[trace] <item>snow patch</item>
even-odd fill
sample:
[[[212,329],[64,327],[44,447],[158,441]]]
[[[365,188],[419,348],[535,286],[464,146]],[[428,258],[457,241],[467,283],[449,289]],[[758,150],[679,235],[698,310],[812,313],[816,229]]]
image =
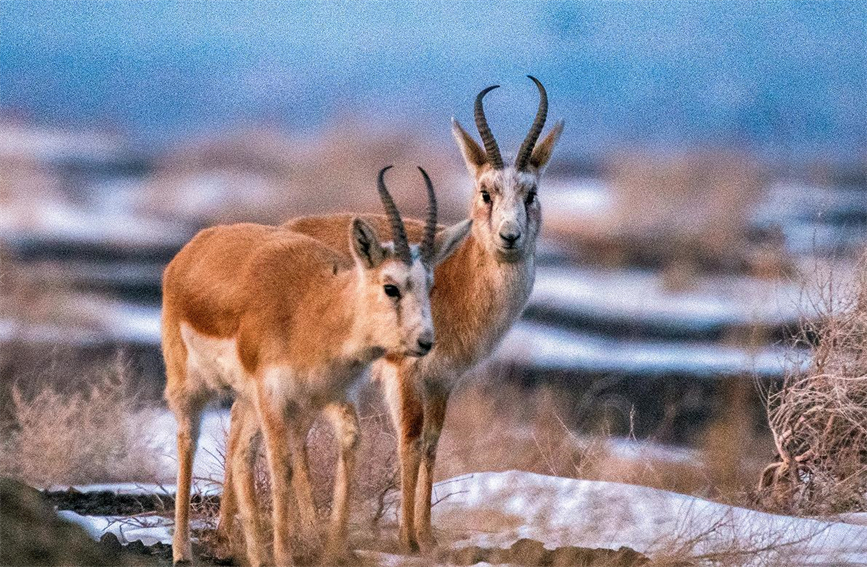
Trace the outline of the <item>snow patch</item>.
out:
[[[613,549],[626,546],[651,556],[687,546],[692,556],[723,550],[745,550],[744,564],[765,560],[769,557],[790,557],[802,564],[867,562],[867,527],[844,523],[774,515],[717,503],[698,498],[645,487],[608,482],[569,479],[516,471],[499,473],[478,473],[439,483],[435,486],[434,501],[441,500],[433,509],[434,525],[448,533],[456,546],[507,547],[522,537],[544,542],[548,548],[567,545]]]
[[[98,541],[107,533],[113,533],[123,545],[135,541],[139,541],[148,546],[158,543],[170,544],[172,539],[170,528],[174,521],[157,515],[129,517],[117,516],[83,516],[71,511],[61,511],[57,514],[63,519],[80,526],[86,531],[91,538]]]

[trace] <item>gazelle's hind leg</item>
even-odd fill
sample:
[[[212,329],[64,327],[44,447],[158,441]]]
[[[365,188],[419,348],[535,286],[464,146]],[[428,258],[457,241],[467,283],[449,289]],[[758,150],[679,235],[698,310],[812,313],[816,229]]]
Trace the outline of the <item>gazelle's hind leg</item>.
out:
[[[224,476],[220,506],[219,521],[216,533],[220,556],[227,558],[231,556],[231,551],[235,516],[238,512],[238,504],[233,480],[234,470],[233,462],[242,428],[241,423],[243,419],[242,413],[245,409],[249,411],[254,411],[249,403],[245,404],[237,399],[232,406],[228,440],[224,457]]]
[[[415,515],[415,529],[419,545],[423,552],[429,552],[435,547],[437,542],[433,534],[431,522],[432,488],[433,472],[435,464],[437,447],[444,424],[449,393],[446,389],[436,384],[426,383],[424,387],[424,423],[422,435],[421,463],[420,465]]]
[[[358,418],[354,405],[347,403],[330,405],[325,409],[325,413],[334,428],[339,448],[339,455],[336,472],[330,524],[327,544],[322,564],[327,565],[335,565],[351,562],[355,559],[348,545],[347,538],[347,527],[351,494],[351,484],[355,461],[359,432]]]
[[[262,529],[255,483],[255,466],[261,437],[255,410],[249,402],[238,400],[233,407],[232,424],[232,434],[236,440],[232,453],[231,467],[233,471],[231,488],[236,496],[236,502],[241,519],[248,561],[252,567],[259,567],[268,562],[267,552],[262,540]]]
[[[192,552],[190,540],[189,517],[193,462],[199,436],[202,404],[198,402],[188,402],[180,404],[173,404],[172,408],[175,414],[178,426],[177,436],[178,456],[178,466],[177,491],[175,501],[175,529],[173,537],[173,563],[178,564],[192,562]]]

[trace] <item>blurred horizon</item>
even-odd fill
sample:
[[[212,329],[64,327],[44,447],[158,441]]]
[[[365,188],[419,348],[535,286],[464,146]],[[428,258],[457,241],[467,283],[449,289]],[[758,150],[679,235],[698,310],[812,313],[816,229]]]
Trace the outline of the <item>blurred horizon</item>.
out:
[[[576,476],[590,474],[701,495],[752,494],[777,445],[769,427],[766,391],[806,371],[822,329],[867,273],[867,2],[730,1],[425,3],[271,2],[0,2],[0,402],[16,410],[0,414],[0,433],[10,440],[12,474],[57,484],[87,473],[87,480],[140,480],[142,452],[120,435],[105,435],[104,422],[135,432],[168,416],[162,348],[162,275],[179,250],[205,227],[243,222],[276,225],[307,215],[382,213],[375,180],[383,165],[395,164],[386,181],[404,218],[424,218],[429,199],[415,165],[423,165],[436,186],[438,221],[447,225],[472,215],[483,228],[489,208],[449,134],[453,115],[475,136],[474,96],[487,85],[502,85],[485,99],[488,119],[504,155],[517,150],[537,111],[538,92],[526,74],[538,76],[549,92],[548,132],[560,117],[568,123],[537,190],[543,221],[523,265],[533,282],[520,317],[483,364],[470,371],[450,402],[442,462],[440,474],[527,468]],[[477,279],[471,253],[455,255],[477,299],[503,292],[515,270],[493,271]],[[119,473],[107,438],[135,457]],[[602,464],[586,466],[587,448],[604,442]],[[93,438],[83,447],[65,440],[81,430]],[[370,387],[370,412],[380,412],[379,397]],[[250,257],[238,254],[238,269],[249,273]],[[507,440],[505,453],[481,431]],[[624,458],[625,445],[650,449]]]
[[[430,3],[422,10],[410,3],[367,4],[327,3],[185,3],[120,1],[108,3],[3,2],[0,8],[0,115],[51,126],[118,131],[140,144],[163,145],[219,131],[269,126],[296,133],[312,131],[348,118],[394,127],[425,129],[434,140],[447,140],[452,115],[470,128],[474,94],[491,83],[504,85],[486,99],[489,119],[504,148],[518,146],[535,112],[537,95],[526,73],[539,77],[550,91],[550,119],[565,118],[568,126],[561,150],[564,155],[597,157],[627,145],[677,150],[695,146],[734,147],[772,160],[823,159],[863,162],[867,146],[867,3],[840,1],[818,2],[607,2],[603,3],[505,2],[494,5]]]

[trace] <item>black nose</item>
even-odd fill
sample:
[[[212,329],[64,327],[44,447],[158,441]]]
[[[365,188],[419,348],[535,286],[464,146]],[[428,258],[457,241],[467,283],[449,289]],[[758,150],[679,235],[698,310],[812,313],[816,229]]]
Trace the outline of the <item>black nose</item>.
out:
[[[419,348],[421,352],[426,353],[430,351],[433,345],[433,342],[428,340],[423,339],[419,339],[417,342]]]
[[[509,244],[512,244],[520,238],[521,234],[520,232],[511,232],[505,233],[501,232],[500,237]]]

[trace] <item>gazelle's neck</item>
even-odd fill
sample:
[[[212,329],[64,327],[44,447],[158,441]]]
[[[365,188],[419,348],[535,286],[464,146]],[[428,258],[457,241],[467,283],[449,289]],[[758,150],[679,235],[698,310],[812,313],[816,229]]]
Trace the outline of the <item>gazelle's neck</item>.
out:
[[[363,357],[369,341],[364,312],[362,287],[357,267],[342,270],[317,284],[317,289],[308,291],[303,298],[299,299],[295,315],[298,321],[311,323],[304,326],[313,333],[310,344],[315,347],[320,361],[331,360],[352,361]]]
[[[506,332],[522,312],[533,285],[535,258],[531,247],[520,261],[502,262],[471,234],[453,255],[436,268],[432,300],[434,324],[437,329],[448,329],[448,334],[440,334],[434,352],[420,361],[430,375],[457,377],[489,355]]]
[[[378,334],[382,331],[371,324],[368,301],[370,301],[366,294],[366,285],[362,275],[356,267],[340,274],[342,277],[340,293],[341,300],[332,304],[332,309],[346,311],[345,322],[342,327],[333,329],[334,336],[342,336],[341,359],[361,362],[368,362],[381,356],[384,351],[379,345]]]

